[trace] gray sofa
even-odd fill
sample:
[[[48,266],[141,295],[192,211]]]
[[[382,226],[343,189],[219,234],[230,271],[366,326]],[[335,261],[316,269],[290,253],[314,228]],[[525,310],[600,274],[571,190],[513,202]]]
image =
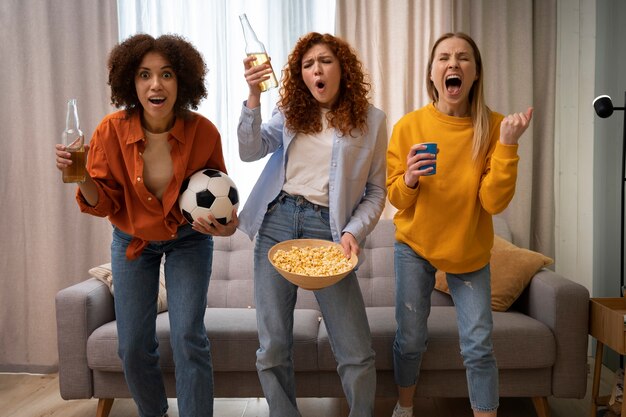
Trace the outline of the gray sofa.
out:
[[[539,416],[549,416],[547,397],[583,398],[586,390],[587,362],[588,291],[584,287],[544,268],[536,274],[522,295],[507,312],[494,312],[494,347],[500,371],[500,392],[502,397],[532,397]],[[99,398],[97,417],[106,417],[115,398],[129,398],[118,356],[113,299],[107,286],[100,280],[91,278],[58,292],[56,299],[60,392],[64,399]],[[263,397],[255,367],[255,352],[258,346],[253,291],[253,243],[240,231],[228,238],[217,238],[205,322],[212,346],[216,397]],[[377,396],[387,397],[396,395],[392,366],[392,344],[395,332],[393,251],[394,227],[390,220],[381,220],[366,242],[362,255],[364,262],[357,272],[366,304],[376,354],[377,380]],[[312,292],[301,289],[295,311],[294,357],[298,397],[344,397],[325,327]],[[459,346],[454,307],[449,296],[435,290],[429,324],[429,348],[423,359],[417,395],[424,397],[467,397],[467,387]],[[168,313],[159,313],[157,327],[162,365],[169,397],[175,397],[172,354],[168,339],[169,332]],[[496,233],[510,240],[506,225],[501,219],[496,219]]]

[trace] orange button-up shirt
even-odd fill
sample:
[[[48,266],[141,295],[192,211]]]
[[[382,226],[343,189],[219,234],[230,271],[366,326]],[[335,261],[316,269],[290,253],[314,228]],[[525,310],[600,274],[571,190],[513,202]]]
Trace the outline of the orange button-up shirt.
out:
[[[143,180],[144,164],[142,154],[145,148],[145,137],[138,111],[128,117],[126,111],[122,110],[105,117],[97,127],[92,137],[89,150],[87,168],[98,189],[98,203],[93,207],[87,203],[79,189],[77,193],[77,200],[82,212],[102,217],[108,217],[112,224],[133,237],[125,255],[130,259],[137,258],[149,241],[161,241],[175,239],[178,227],[186,222],[177,203],[180,189],[184,180],[197,171],[204,168],[211,168],[226,172],[222,151],[220,135],[216,127],[207,119],[194,112],[190,119],[177,118],[168,138],[173,166],[173,176],[161,200],[151,193],[145,185]]]

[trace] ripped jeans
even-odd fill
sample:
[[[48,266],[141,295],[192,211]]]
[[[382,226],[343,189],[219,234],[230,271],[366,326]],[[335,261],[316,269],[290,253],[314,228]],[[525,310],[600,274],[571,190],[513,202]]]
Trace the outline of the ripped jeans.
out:
[[[447,274],[447,281],[456,309],[461,353],[465,367],[470,401],[472,409],[478,411],[492,411],[497,409],[499,401],[497,364],[493,352],[491,336],[493,327],[491,306],[490,269],[488,265],[474,272],[459,274]],[[394,242],[394,257],[396,280],[396,320],[398,325],[393,347],[394,370],[395,380],[399,386],[404,387],[415,385],[418,379],[422,356],[427,347],[428,337],[427,321],[431,306],[431,294],[434,288],[436,269],[427,261],[402,242]]]

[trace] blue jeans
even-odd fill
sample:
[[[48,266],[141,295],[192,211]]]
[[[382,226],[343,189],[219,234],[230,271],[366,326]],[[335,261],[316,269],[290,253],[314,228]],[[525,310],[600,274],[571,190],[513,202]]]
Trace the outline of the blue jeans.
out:
[[[179,226],[176,238],[168,241],[153,241],[146,246],[139,258],[130,261],[125,257],[126,249],[132,237],[114,227],[111,252],[116,320],[119,338],[119,353],[128,387],[142,417],[162,416],[168,407],[160,365],[156,329],[157,302],[159,283],[159,269],[162,257],[165,256],[165,271],[172,351],[175,363],[176,388],[180,417],[213,417],[213,373],[209,342],[204,324],[208,285],[212,267],[213,239],[209,236],[193,231],[189,225]]]
[[[315,205],[300,197],[293,197],[283,194],[270,204],[258,234],[254,253],[255,269],[255,298],[260,347],[257,352],[257,370],[272,417],[287,417],[300,416],[296,403],[294,372],[292,352],[294,311],[298,288],[278,274],[267,259],[268,250],[276,243],[294,238],[311,238],[332,240],[329,222],[328,208]],[[371,336],[362,296],[356,275],[352,273],[334,285],[314,292],[327,328],[331,346],[338,364],[337,368],[350,409],[350,416],[373,417],[376,380],[376,374],[374,361],[375,355],[371,345]]]
[[[447,274],[447,282],[456,308],[461,352],[465,366],[470,402],[473,409],[479,411],[492,411],[497,409],[499,403],[498,376],[497,364],[493,352],[491,337],[493,327],[491,305],[490,273],[489,264],[477,271],[460,274]],[[426,350],[428,337],[427,322],[431,306],[431,294],[434,288],[436,268],[401,241],[394,244],[394,255],[396,279],[396,319],[398,326],[393,347],[395,381],[399,386],[404,387],[415,385],[419,375],[422,356]]]

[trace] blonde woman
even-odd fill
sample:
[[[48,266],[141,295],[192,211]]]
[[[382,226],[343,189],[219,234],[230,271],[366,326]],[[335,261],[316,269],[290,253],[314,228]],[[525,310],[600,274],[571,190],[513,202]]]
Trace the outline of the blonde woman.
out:
[[[474,41],[464,33],[448,33],[439,38],[432,47],[427,69],[427,90],[433,102],[404,116],[394,127],[387,154],[389,200],[398,210],[394,218],[396,229],[395,257],[396,285],[396,318],[398,325],[393,348],[395,378],[399,391],[399,399],[392,417],[408,417],[413,415],[412,407],[422,356],[427,346],[427,322],[437,269],[447,272],[447,281],[456,307],[461,349],[466,371],[471,406],[475,416],[496,416],[498,404],[498,373],[491,340],[492,325],[489,260],[493,239],[492,215],[505,209],[514,195],[518,160],[518,140],[529,124],[532,116],[532,109],[505,117],[489,110],[484,101],[482,87],[484,78],[480,53]],[[437,153],[415,153],[426,148],[422,143],[437,141]],[[428,166],[435,163],[437,172],[432,176],[434,168]]]

